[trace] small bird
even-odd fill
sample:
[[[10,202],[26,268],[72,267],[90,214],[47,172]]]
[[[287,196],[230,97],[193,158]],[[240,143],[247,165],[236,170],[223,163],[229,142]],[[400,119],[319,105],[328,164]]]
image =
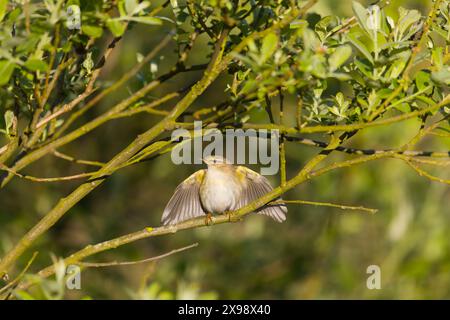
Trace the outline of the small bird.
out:
[[[269,192],[273,190],[268,180],[263,176],[243,166],[235,166],[226,159],[218,155],[206,157],[203,161],[208,165],[207,169],[203,169],[194,173],[181,183],[176,189],[173,195],[166,206],[161,219],[162,225],[171,225],[197,217],[206,215],[206,221],[211,220],[211,214],[224,214],[241,208]],[[282,222],[286,220],[287,207],[283,204],[264,205],[255,212],[269,216],[278,222]]]

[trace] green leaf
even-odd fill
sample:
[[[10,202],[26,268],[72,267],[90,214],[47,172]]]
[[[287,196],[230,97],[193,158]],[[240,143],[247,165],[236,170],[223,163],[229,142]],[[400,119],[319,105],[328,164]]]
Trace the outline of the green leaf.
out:
[[[316,33],[319,37],[322,42],[325,41],[325,40],[329,33],[328,28],[330,25],[336,22],[337,18],[333,16],[324,16],[314,27]]]
[[[44,61],[37,59],[29,59],[25,62],[24,66],[30,70],[33,71],[47,71],[48,69],[48,64]]]
[[[442,47],[438,47],[432,50],[432,61],[435,66],[436,66],[438,70],[442,69],[444,64],[443,61],[443,49]]]
[[[346,73],[336,72],[338,73],[334,72],[327,75],[331,78],[335,78],[341,81],[347,81],[352,79],[352,75]]]
[[[370,79],[372,79],[372,73],[371,75],[372,68],[368,65],[362,61],[358,60],[360,59],[355,59],[354,61],[355,65],[358,69],[360,71],[367,77]]]
[[[372,65],[374,64],[374,61],[372,56],[370,52],[364,44],[353,34],[348,34],[348,38],[353,45],[367,58]]]
[[[308,23],[306,20],[295,20],[289,24],[290,29],[301,29],[307,27]]]
[[[124,6],[125,12],[120,16],[128,16],[130,17],[141,13],[142,11],[150,6],[150,2],[148,1],[143,1],[139,3],[137,0],[125,0]]]
[[[133,15],[134,13],[134,11],[138,5],[138,4],[137,0],[125,0],[125,9],[127,14],[129,15]]]
[[[0,60],[0,86],[4,85],[4,84],[8,83],[9,80],[16,66],[13,62],[6,60]]]
[[[270,33],[264,37],[262,41],[261,53],[260,58],[260,64],[263,64],[266,60],[270,58],[276,50],[278,45],[278,38],[276,34],[274,33]]]
[[[450,85],[450,66],[439,71],[433,72],[431,75],[431,79],[436,82],[440,84]]]
[[[345,100],[344,96],[342,92],[338,92],[336,95],[336,101],[340,107],[341,106],[344,104]]]
[[[429,98],[425,96],[417,96],[416,99],[421,101],[425,103],[425,104],[429,106],[433,106],[436,105],[436,102]]]
[[[336,106],[332,106],[334,107],[329,107],[328,110],[335,115],[339,117],[343,116],[342,115],[339,110]]]
[[[82,64],[83,68],[87,71],[87,74],[89,74],[91,73],[93,68],[94,68],[94,61],[92,59],[92,52],[89,52],[86,57]]]
[[[397,105],[396,104],[395,109],[396,109],[403,113],[406,113],[411,112],[411,106],[407,103],[402,103]]]
[[[130,17],[126,19],[132,21],[133,21],[150,25],[160,25],[162,24],[162,20],[158,18],[147,16],[143,16],[141,17]]]
[[[369,36],[372,36],[370,31],[367,25],[368,18],[368,14],[367,9],[362,6],[359,2],[353,1],[352,4],[352,8],[355,15],[357,19],[358,23],[362,28],[364,30],[368,33]]]
[[[2,21],[6,13],[8,2],[8,0],[0,0],[0,22]]]
[[[431,85],[431,82],[430,73],[422,71],[420,71],[416,74],[415,79],[416,85],[419,90],[420,91],[424,90],[427,87]]]
[[[366,25],[367,27],[371,32],[371,36],[376,37],[375,33],[377,33],[381,28],[381,15],[380,8],[376,5],[374,5],[369,7],[368,13],[368,17],[366,21]]]
[[[378,107],[379,104],[381,100],[381,98],[374,89],[369,95],[367,100],[368,104],[368,110],[367,110],[369,114]]]
[[[22,11],[20,7],[16,7],[16,8],[10,11],[8,15],[8,21],[12,22],[16,21],[16,20],[22,13]]]
[[[404,8],[400,7],[399,8],[399,17],[397,25],[398,31],[399,29],[399,34],[403,36],[404,34],[411,26],[413,24],[420,20],[421,16],[420,12],[416,10],[408,10]]]
[[[337,69],[347,61],[350,57],[352,53],[352,50],[350,46],[346,45],[340,47],[338,47],[329,58],[328,60],[331,70],[331,71],[335,71]]]
[[[109,29],[114,36],[117,37],[121,36],[125,31],[126,27],[126,23],[123,22],[117,19],[108,19],[106,22],[106,24]]]
[[[378,90],[376,94],[377,94],[379,98],[384,99],[388,98],[391,94],[393,90],[388,88],[385,88]]]
[[[103,32],[103,28],[98,26],[90,25],[84,25],[83,23],[82,28],[82,32],[87,35],[94,38],[98,38],[102,36]]]
[[[327,76],[327,72],[325,64],[325,58],[322,56],[318,55],[314,55],[311,60],[311,64],[312,68],[311,73],[315,76],[319,78],[326,78]]]
[[[395,61],[394,62],[390,67],[386,73],[386,77],[390,80],[395,79],[397,79],[401,73],[404,69],[406,65],[406,60],[400,59],[399,59]]]
[[[4,115],[5,125],[5,127],[7,135],[9,135],[10,130],[13,126],[14,116],[14,112],[11,110],[7,110]]]
[[[319,47],[321,46],[320,40],[319,39],[314,31],[308,28],[305,28],[303,31],[303,39],[305,50],[310,50],[314,51]]]
[[[17,298],[21,300],[35,300],[35,299],[32,295],[27,292],[23,290],[17,289],[19,290],[15,290],[14,293]]]

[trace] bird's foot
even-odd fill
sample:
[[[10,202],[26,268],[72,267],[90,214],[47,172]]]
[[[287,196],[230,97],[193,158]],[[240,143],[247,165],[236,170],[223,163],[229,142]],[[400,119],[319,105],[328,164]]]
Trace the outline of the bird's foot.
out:
[[[228,220],[228,222],[232,222],[233,220],[232,221],[233,217],[232,219],[233,213],[233,211],[225,211],[223,214],[227,216]]]
[[[205,223],[208,227],[209,226],[213,224],[212,218],[212,214],[211,213],[207,213],[205,219]]]

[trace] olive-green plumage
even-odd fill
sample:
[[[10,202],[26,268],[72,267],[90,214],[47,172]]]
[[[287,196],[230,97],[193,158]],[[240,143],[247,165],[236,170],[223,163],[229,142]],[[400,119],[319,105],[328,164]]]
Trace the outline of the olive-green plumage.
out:
[[[261,175],[243,166],[235,166],[231,164],[225,159],[219,156],[210,156],[203,160],[209,167],[205,170],[200,170],[191,175],[178,186],[168,203],[165,209],[161,220],[163,225],[175,224],[190,219],[208,214],[219,214],[236,210],[259,198],[273,189],[267,179]],[[281,204],[275,205],[266,205],[256,211],[259,214],[267,215],[279,222],[283,222],[286,218],[287,209],[285,205]]]

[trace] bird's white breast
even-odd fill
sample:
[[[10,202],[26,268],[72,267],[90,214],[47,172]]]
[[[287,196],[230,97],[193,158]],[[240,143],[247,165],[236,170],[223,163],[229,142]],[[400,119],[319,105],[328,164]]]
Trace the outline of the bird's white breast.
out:
[[[228,173],[216,168],[208,168],[204,180],[200,189],[200,199],[205,210],[209,213],[222,213],[226,211],[233,210],[237,205],[240,186],[234,177]]]

